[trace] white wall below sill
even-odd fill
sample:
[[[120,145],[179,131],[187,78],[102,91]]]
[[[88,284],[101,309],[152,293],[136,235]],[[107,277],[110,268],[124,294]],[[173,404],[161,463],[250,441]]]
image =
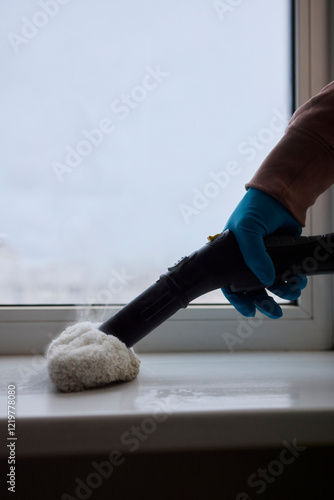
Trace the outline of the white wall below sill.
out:
[[[292,446],[334,446],[334,352],[266,352],[262,353],[215,353],[141,354],[142,366],[138,378],[131,383],[116,383],[103,388],[71,394],[58,393],[48,379],[45,359],[38,356],[15,356],[1,357],[0,427],[2,436],[7,437],[7,384],[15,383],[17,387],[16,434],[17,457],[95,454],[102,454],[118,450],[122,453],[194,450],[209,450],[272,446],[283,447],[287,441]],[[7,448],[3,445],[0,450],[1,456],[7,456]]]

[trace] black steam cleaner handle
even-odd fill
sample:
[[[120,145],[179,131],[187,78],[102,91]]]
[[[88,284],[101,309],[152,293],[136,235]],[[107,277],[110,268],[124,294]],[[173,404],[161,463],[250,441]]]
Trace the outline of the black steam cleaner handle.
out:
[[[227,286],[233,291],[253,291],[263,288],[263,285],[247,266],[244,260],[235,237],[231,231],[227,230],[214,237],[209,237],[209,242],[188,256],[184,257],[174,265],[152,285],[99,327],[102,332],[116,336],[130,348],[149,333],[173,315],[181,308],[186,308],[191,301],[208,292]],[[297,274],[312,275],[334,273],[334,233],[309,237],[303,236],[298,237],[271,235],[264,239],[266,249],[274,263],[276,274],[275,284],[282,284],[291,281]]]

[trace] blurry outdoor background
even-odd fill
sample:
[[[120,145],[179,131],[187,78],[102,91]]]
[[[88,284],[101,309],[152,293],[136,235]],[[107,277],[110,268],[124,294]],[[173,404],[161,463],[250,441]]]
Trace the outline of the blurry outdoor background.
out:
[[[233,209],[245,193],[244,186],[281,137],[292,111],[291,42],[291,16],[289,0],[251,0],[223,2],[207,0],[153,0],[95,1],[18,0],[2,3],[0,22],[1,41],[0,56],[1,65],[0,96],[1,105],[0,230],[0,304],[70,304],[125,303],[149,286],[178,259],[205,244],[207,236],[221,231]],[[225,302],[220,291],[201,298],[198,302]]]

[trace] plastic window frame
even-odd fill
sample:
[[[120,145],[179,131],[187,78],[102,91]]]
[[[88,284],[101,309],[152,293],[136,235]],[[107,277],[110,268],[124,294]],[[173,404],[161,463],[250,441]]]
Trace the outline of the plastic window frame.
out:
[[[333,300],[333,278],[328,275],[309,279],[309,283],[297,304],[283,306],[284,316],[279,321],[268,320],[261,315],[253,319],[242,318],[230,305],[191,305],[185,310],[180,311],[136,345],[136,352],[197,351],[326,350],[333,348],[332,304]],[[295,109],[323,88],[330,80],[330,25],[334,24],[330,19],[328,0],[294,0],[292,4],[294,28],[294,65]],[[86,308],[82,306],[1,306],[0,311],[0,353],[5,354],[27,354],[43,352],[49,341],[69,324],[84,316]],[[309,210],[306,227],[302,234],[318,234],[333,231],[331,213],[333,190],[329,190],[318,199],[316,205]],[[107,317],[115,313],[121,306],[111,306],[107,309],[96,307],[89,312],[98,314],[102,309]]]

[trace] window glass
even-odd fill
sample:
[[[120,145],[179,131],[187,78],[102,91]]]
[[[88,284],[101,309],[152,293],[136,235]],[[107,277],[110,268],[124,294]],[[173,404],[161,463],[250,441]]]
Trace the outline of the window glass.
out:
[[[0,81],[2,162],[0,182],[1,217],[0,228],[0,304],[83,304],[127,302],[156,280],[167,267],[204,244],[207,236],[221,231],[231,212],[243,195],[245,184],[280,138],[291,114],[292,103],[290,2],[283,0],[206,1],[200,0],[142,0],[108,1],[20,0],[3,4],[0,24],[3,42],[1,52],[2,77]],[[201,298],[200,302],[225,302],[220,291]]]

